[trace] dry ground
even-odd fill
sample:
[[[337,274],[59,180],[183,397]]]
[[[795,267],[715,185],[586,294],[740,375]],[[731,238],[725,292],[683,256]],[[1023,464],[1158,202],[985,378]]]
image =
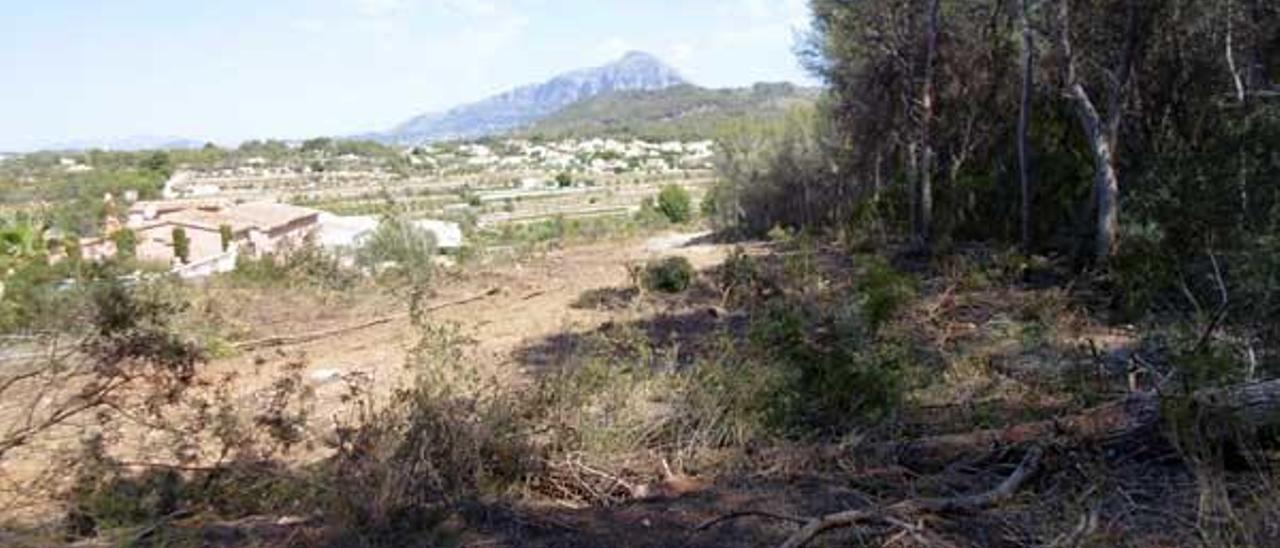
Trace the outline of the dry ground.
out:
[[[406,354],[415,341],[402,298],[369,290],[354,297],[285,291],[238,290],[212,286],[204,288],[199,312],[232,327],[237,339],[249,340],[339,329],[386,317],[396,317],[391,322],[299,343],[234,353],[203,366],[201,378],[211,383],[225,382],[246,412],[251,412],[276,380],[297,367],[314,392],[311,431],[318,436],[330,431],[333,418],[343,415],[350,383],[383,396],[412,377],[404,368]],[[613,318],[615,313],[573,307],[583,291],[629,285],[628,266],[667,255],[685,255],[699,270],[719,263],[728,252],[728,246],[705,241],[707,234],[666,234],[655,238],[602,242],[553,250],[539,256],[472,267],[442,276],[427,306],[445,306],[429,314],[433,322],[455,324],[474,344],[468,346],[469,359],[483,371],[519,384],[533,373],[517,351],[557,334],[588,333]],[[0,520],[39,521],[58,511],[48,498],[59,483],[56,465],[51,475],[49,463],[74,457],[79,441],[100,428],[94,417],[85,416],[49,433],[0,462]],[[146,462],[173,438],[126,426],[113,432],[127,449],[117,456],[127,460]],[[295,458],[308,461],[324,454],[317,446],[295,452]],[[0,415],[11,421],[20,411],[0,404]]]

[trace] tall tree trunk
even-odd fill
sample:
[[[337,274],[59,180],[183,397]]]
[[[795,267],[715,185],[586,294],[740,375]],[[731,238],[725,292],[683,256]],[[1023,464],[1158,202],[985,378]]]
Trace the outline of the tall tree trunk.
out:
[[[1069,91],[1077,106],[1078,114],[1094,159],[1094,195],[1096,200],[1095,257],[1100,263],[1107,260],[1114,250],[1118,232],[1118,205],[1119,183],[1114,163],[1113,144],[1112,140],[1103,127],[1103,123],[1092,101],[1083,86],[1077,83]]]
[[[1108,260],[1115,250],[1119,225],[1119,180],[1115,164],[1115,156],[1125,95],[1137,44],[1137,7],[1133,0],[1127,0],[1127,21],[1125,42],[1110,83],[1108,110],[1104,119],[1075,71],[1075,61],[1070,39],[1070,23],[1069,0],[1059,0],[1059,40],[1065,64],[1065,80],[1068,95],[1075,103],[1079,118],[1094,159],[1094,197],[1096,208],[1096,217],[1094,251],[1095,259],[1100,263]]]
[[[925,57],[920,104],[920,168],[918,174],[918,220],[915,237],[918,245],[926,248],[931,242],[933,218],[933,192],[934,152],[932,142],[932,125],[934,114],[935,92],[934,87],[939,21],[939,0],[930,0],[927,8],[925,36]]]
[[[1243,103],[1246,99],[1246,91],[1243,79],[1238,69],[1235,57],[1233,38],[1234,30],[1234,12],[1228,3],[1227,11],[1225,16],[1226,20],[1225,53],[1227,65],[1232,79],[1238,102]]]
[[[1019,0],[1019,9],[1018,18],[1023,40],[1022,49],[1022,84],[1017,132],[1017,148],[1019,164],[1019,176],[1021,192],[1021,241],[1024,251],[1030,252],[1033,245],[1033,229],[1032,210],[1033,200],[1029,169],[1028,130],[1034,79],[1034,46],[1033,37],[1028,18],[1028,4],[1030,0]]]

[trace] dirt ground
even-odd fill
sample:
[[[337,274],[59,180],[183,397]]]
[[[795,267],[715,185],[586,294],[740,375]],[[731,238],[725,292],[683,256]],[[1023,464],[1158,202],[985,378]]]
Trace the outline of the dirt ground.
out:
[[[592,332],[616,316],[615,312],[578,307],[573,304],[588,290],[625,287],[631,284],[627,267],[665,256],[684,256],[699,270],[717,266],[727,255],[732,246],[709,241],[709,233],[673,233],[645,239],[597,243],[560,249],[532,259],[489,266],[457,273],[442,279],[426,306],[440,308],[429,313],[431,322],[456,325],[462,335],[471,341],[468,358],[485,370],[519,383],[535,372],[517,351],[552,336]],[[378,390],[396,386],[405,379],[404,363],[408,350],[415,342],[407,316],[390,322],[308,342],[241,354],[209,365],[207,371],[213,376],[235,371],[249,387],[267,383],[299,356],[307,364],[304,376],[317,385],[317,408],[330,412],[343,394],[336,379],[360,377]],[[333,329],[403,312],[402,307],[393,301],[370,306],[355,306],[326,318],[291,317],[289,311],[281,310],[278,318],[264,318],[262,323],[270,327],[255,330],[255,336],[270,337]]]
[[[717,265],[727,254],[731,246],[711,242],[708,233],[670,233],[646,239],[601,242],[553,250],[539,256],[470,267],[441,277],[426,306],[439,308],[429,314],[433,323],[455,325],[471,343],[468,358],[485,372],[514,383],[525,382],[533,372],[519,351],[558,334],[586,333],[595,330],[617,313],[572,306],[585,291],[629,286],[628,266],[670,255],[685,256],[699,270]],[[253,408],[276,380],[297,367],[313,392],[312,433],[323,436],[348,404],[349,387],[353,382],[376,394],[386,394],[412,377],[405,367],[406,355],[416,341],[405,310],[405,298],[379,294],[362,295],[356,299],[320,299],[286,295],[231,294],[221,294],[216,301],[231,302],[210,313],[242,327],[246,339],[288,336],[353,327],[377,318],[394,318],[383,324],[338,333],[310,341],[232,353],[203,367],[201,377],[211,383],[227,380],[244,408]],[[55,510],[47,500],[51,477],[46,474],[51,460],[71,457],[75,446],[98,426],[90,416],[48,433],[0,463],[0,518],[20,521],[37,520]],[[127,459],[152,454],[170,440],[160,435],[129,439]],[[323,456],[323,450],[317,448],[294,455],[303,461]],[[128,426],[117,436],[130,437]]]

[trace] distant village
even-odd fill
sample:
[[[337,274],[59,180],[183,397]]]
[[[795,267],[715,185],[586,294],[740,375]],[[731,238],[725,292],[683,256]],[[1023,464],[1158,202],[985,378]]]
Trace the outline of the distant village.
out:
[[[102,236],[80,240],[80,254],[83,259],[96,261],[112,258],[119,252],[116,234],[125,229],[133,232],[134,257],[143,263],[169,265],[174,273],[184,278],[200,278],[234,270],[240,257],[259,259],[268,256],[282,257],[306,245],[315,245],[349,261],[352,252],[376,231],[381,221],[375,216],[340,216],[308,208],[267,201],[237,203],[222,199],[177,199],[156,201],[138,201],[129,205],[127,221],[122,224],[109,217]],[[426,219],[412,222],[415,226],[433,235],[438,249],[444,252],[457,251],[463,244],[462,228],[456,223]]]
[[[588,177],[642,176],[664,180],[711,169],[715,152],[712,141],[656,142],[598,139],[545,142],[522,140],[441,144],[381,150],[365,154],[311,148],[305,143],[288,143],[285,155],[252,155],[242,150],[215,165],[180,166],[164,185],[160,200],[138,200],[136,194],[104,197],[119,211],[126,210],[125,220],[107,218],[99,236],[80,240],[80,257],[98,261],[118,255],[116,234],[126,229],[133,234],[134,256],[142,262],[167,265],[182,278],[198,278],[233,270],[239,258],[281,257],[303,245],[314,245],[347,259],[380,225],[377,215],[341,215],[297,204],[299,196],[323,195],[340,200],[391,187],[414,188],[427,193],[471,192],[474,205],[519,201],[538,215],[545,209],[533,206],[536,201],[561,196],[590,203],[569,202],[547,211],[591,212],[634,211],[640,194],[652,191],[651,183],[618,190],[589,200],[570,187]],[[433,235],[441,252],[455,251],[464,245],[463,228],[457,221],[420,217],[412,222]],[[83,173],[94,169],[73,156],[58,158],[58,167],[68,173]],[[446,216],[469,208],[460,193],[439,211]],[[523,216],[520,212],[490,211],[479,222],[512,220]],[[474,180],[478,175],[505,182],[500,187],[466,184],[460,192],[458,180]]]

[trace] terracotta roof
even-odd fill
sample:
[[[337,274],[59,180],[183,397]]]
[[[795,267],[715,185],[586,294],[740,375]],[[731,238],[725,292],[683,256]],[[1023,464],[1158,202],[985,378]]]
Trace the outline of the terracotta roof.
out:
[[[311,209],[279,203],[267,202],[250,202],[230,208],[218,214],[263,230],[269,230],[311,216],[319,216],[319,211]]]
[[[129,213],[142,213],[150,210],[159,213],[171,212],[194,208],[207,209],[219,209],[231,206],[232,202],[224,198],[200,198],[196,199],[157,200],[149,201],[139,201],[130,205]]]
[[[221,226],[226,225],[231,227],[233,231],[240,232],[254,228],[255,225],[242,219],[227,214],[229,210],[217,211],[209,211],[197,209],[185,209],[162,216],[159,221],[175,224],[195,227],[215,231],[221,230]]]

